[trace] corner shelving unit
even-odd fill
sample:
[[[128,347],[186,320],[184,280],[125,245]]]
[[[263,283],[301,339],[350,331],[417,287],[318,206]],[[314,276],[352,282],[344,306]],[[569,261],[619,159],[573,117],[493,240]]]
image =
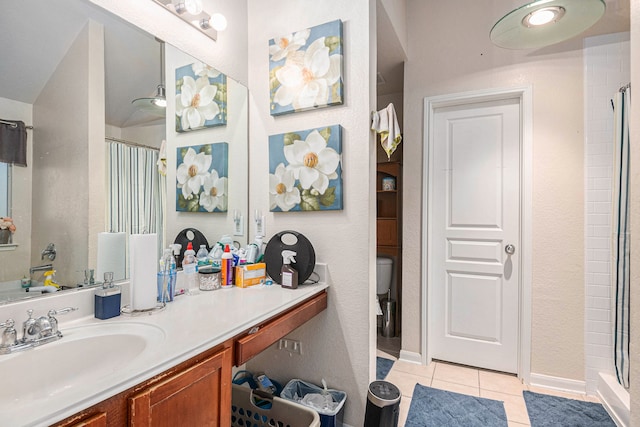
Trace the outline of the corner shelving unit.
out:
[[[376,191],[377,195],[377,253],[391,257],[394,261],[394,276],[396,280],[396,297],[397,305],[395,322],[396,328],[396,336],[401,333],[402,285],[401,275],[402,269],[402,182],[402,166],[399,161],[377,163]],[[382,181],[389,176],[395,179],[395,190],[383,190]]]

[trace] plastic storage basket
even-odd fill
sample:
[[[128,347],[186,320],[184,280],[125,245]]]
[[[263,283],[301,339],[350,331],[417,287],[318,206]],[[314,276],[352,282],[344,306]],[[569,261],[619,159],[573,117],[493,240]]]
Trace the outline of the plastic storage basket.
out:
[[[258,396],[258,392],[247,387],[240,386],[234,384],[232,387],[232,398],[231,427],[244,427],[248,426],[257,427],[271,427],[275,426],[290,427],[320,427],[320,420],[318,414],[313,410],[299,404],[283,399],[276,397],[265,397],[265,393],[260,393],[260,398],[264,403],[264,399],[268,399],[271,404],[264,407],[255,406],[254,395]]]
[[[281,393],[282,398],[296,403],[307,395],[314,393],[321,393],[319,394],[329,393],[334,401],[338,403],[334,409],[318,410],[313,410],[319,413],[320,419],[321,427],[338,427],[343,425],[342,420],[343,412],[342,410],[347,397],[346,393],[342,391],[330,389],[325,390],[317,385],[298,379],[293,379],[286,384]],[[304,405],[301,401],[299,404]],[[311,409],[309,406],[304,406]]]

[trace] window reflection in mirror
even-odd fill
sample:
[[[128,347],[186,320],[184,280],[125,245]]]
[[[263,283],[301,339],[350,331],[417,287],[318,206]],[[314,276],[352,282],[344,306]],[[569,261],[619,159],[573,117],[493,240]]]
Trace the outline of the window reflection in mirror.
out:
[[[8,164],[0,162],[0,217],[10,216],[10,167]]]

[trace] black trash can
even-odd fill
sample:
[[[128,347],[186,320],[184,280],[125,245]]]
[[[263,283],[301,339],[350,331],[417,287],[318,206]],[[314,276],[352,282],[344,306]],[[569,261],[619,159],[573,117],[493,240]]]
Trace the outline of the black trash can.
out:
[[[392,383],[385,381],[374,381],[369,386],[364,425],[364,427],[397,427],[399,416],[399,409],[401,397],[400,390]]]

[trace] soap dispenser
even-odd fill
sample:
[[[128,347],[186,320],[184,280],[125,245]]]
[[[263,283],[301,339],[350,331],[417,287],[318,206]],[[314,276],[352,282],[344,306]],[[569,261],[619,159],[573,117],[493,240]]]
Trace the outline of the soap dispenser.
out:
[[[293,257],[297,255],[297,252],[287,250],[282,251],[283,263],[281,271],[281,285],[283,288],[296,289],[298,286],[298,271],[291,266],[291,262],[295,263],[295,258]]]
[[[119,316],[121,311],[121,291],[119,286],[113,284],[113,272],[105,272],[102,287],[97,289],[94,296],[95,308],[95,317],[103,320]]]

